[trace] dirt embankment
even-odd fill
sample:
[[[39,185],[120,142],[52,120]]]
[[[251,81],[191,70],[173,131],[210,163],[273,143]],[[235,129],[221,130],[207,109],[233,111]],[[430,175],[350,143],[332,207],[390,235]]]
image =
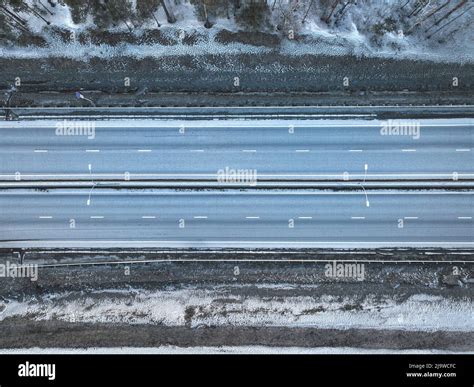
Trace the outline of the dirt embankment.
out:
[[[452,314],[457,316],[453,324],[461,324],[464,316],[468,319],[473,285],[468,281],[474,272],[472,264],[445,262],[439,263],[366,263],[364,269],[365,276],[362,281],[352,278],[327,278],[324,263],[300,262],[237,262],[161,262],[40,268],[36,282],[25,279],[3,279],[0,291],[3,313],[9,314],[0,323],[3,334],[0,338],[0,348],[23,347],[87,347],[154,346],[171,345],[182,346],[261,345],[268,346],[389,348],[394,349],[439,349],[457,351],[472,351],[474,347],[474,333],[445,325]],[[434,308],[430,318],[422,318],[418,327],[419,314],[425,315],[430,308]],[[401,253],[397,260],[409,259],[410,252]],[[440,255],[437,260],[451,258]],[[337,255],[328,259],[342,259]],[[264,319],[272,321],[269,327]],[[361,321],[368,321],[365,328]],[[453,276],[453,264],[457,274]],[[358,254],[357,259],[365,260]]]

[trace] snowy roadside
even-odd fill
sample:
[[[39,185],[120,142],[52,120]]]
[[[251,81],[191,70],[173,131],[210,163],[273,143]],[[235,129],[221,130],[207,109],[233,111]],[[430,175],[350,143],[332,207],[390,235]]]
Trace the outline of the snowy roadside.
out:
[[[443,350],[413,350],[409,349],[405,350],[373,349],[346,347],[333,348],[329,347],[305,348],[301,347],[276,347],[254,346],[239,346],[201,347],[190,347],[162,346],[153,348],[143,347],[119,347],[105,348],[101,347],[91,348],[72,349],[68,348],[33,348],[11,349],[0,349],[0,354],[13,355],[23,354],[34,355],[47,355],[66,354],[77,355],[92,354],[96,355],[103,354],[135,354],[133,355],[162,354],[170,355],[179,354],[249,354],[253,355],[264,354],[285,354],[304,355],[309,354],[313,355],[320,354],[359,354],[363,355],[376,354],[401,354],[408,355],[431,354],[455,354],[460,352]],[[464,354],[472,354],[473,352],[461,352]]]
[[[308,6],[309,2],[294,3],[290,1],[280,1],[277,8],[268,1],[263,11],[261,25],[251,26],[239,24],[239,15],[231,15],[228,10],[216,8],[212,22],[212,28],[205,28],[199,7],[189,1],[180,1],[173,5],[174,22],[156,27],[155,20],[166,20],[167,16],[163,8],[159,8],[153,16],[139,22],[125,19],[105,29],[99,29],[95,22],[96,14],[86,13],[79,22],[68,5],[58,6],[40,14],[23,10],[16,13],[35,36],[19,36],[0,46],[0,57],[28,59],[50,57],[59,57],[87,61],[93,59],[116,59],[121,57],[150,58],[190,55],[196,57],[211,55],[221,55],[232,56],[244,54],[260,55],[273,54],[293,56],[318,55],[370,57],[375,58],[421,60],[452,63],[472,63],[474,59],[474,31],[471,27],[474,13],[470,7],[452,13],[459,19],[440,35],[432,38],[422,29],[416,29],[409,23],[420,23],[431,18],[432,9],[425,9],[416,20],[404,20],[410,12],[395,0],[376,1],[366,0],[340,11],[331,23],[323,22],[321,5]],[[128,4],[130,14],[137,13],[137,2]],[[283,14],[291,9],[294,14],[281,20]],[[34,6],[33,0],[27,0],[28,7]],[[438,2],[434,1],[431,7],[435,7]]]
[[[335,279],[327,277],[324,265],[314,264],[240,262],[237,276],[234,262],[204,263],[165,262],[161,263],[131,264],[128,276],[123,265],[43,268],[36,282],[28,278],[3,280],[0,292],[0,348],[53,348],[152,347],[175,346],[180,348],[195,347],[248,346],[314,348],[319,347],[368,349],[474,351],[474,311],[471,284],[462,279],[471,277],[471,264],[458,264],[459,276],[452,276],[453,264],[399,264],[368,265],[365,282],[353,278]],[[397,258],[427,260],[433,253],[437,259],[449,259],[449,255],[442,252],[427,252],[430,256],[419,255],[410,250],[397,252]],[[374,259],[374,253],[352,253],[353,257]],[[325,252],[327,258],[337,260],[345,259],[341,254]],[[379,255],[388,260],[393,251],[380,251]],[[30,256],[30,263],[42,257]],[[216,258],[215,253],[209,252],[207,258]],[[299,252],[301,259],[311,254]],[[255,256],[239,254],[239,258]],[[177,257],[166,254],[162,258]]]
[[[318,290],[314,287],[314,296],[262,297],[234,294],[225,289],[217,287],[211,290],[191,288],[176,290],[155,290],[151,291],[142,289],[118,290],[105,290],[89,292],[85,295],[80,292],[69,292],[36,296],[18,301],[0,302],[0,321],[13,318],[26,318],[32,321],[42,321],[57,320],[70,323],[144,324],[187,327],[191,328],[225,326],[280,327],[306,327],[326,329],[360,329],[426,331],[459,331],[472,332],[474,327],[474,307],[470,299],[454,299],[424,294],[417,294],[402,300],[387,296],[345,297],[318,294]]]
[[[332,105],[386,104],[391,102],[397,104],[426,104],[431,105],[472,103],[471,89],[474,82],[474,64],[449,64],[429,62],[367,58],[324,56],[311,55],[299,57],[271,54],[258,55],[241,54],[233,56],[217,56],[211,55],[195,57],[189,55],[139,59],[128,57],[111,60],[94,59],[91,63],[64,58],[22,59],[9,59],[0,57],[0,89],[9,90],[17,78],[21,81],[11,101],[11,106],[90,106],[74,97],[74,91],[81,90],[99,106],[207,106],[228,104],[247,105],[277,104],[282,105]],[[459,79],[458,86],[452,87],[453,78]],[[343,82],[346,76],[349,80],[347,86]],[[401,94],[395,99],[396,92]]]
[[[472,104],[471,90],[474,83],[474,28],[462,28],[445,43],[427,42],[414,36],[394,37],[392,33],[384,33],[382,41],[375,44],[368,31],[357,30],[354,25],[362,25],[369,12],[367,6],[360,8],[354,20],[336,28],[329,29],[309,21],[299,28],[291,39],[280,31],[243,29],[238,27],[233,20],[217,18],[210,29],[204,27],[185,1],[175,24],[164,24],[158,29],[146,22],[131,33],[123,25],[105,30],[95,28],[90,18],[81,24],[74,23],[68,10],[62,10],[55,27],[38,25],[38,18],[22,14],[35,28],[41,39],[19,38],[10,42],[0,41],[0,90],[6,92],[15,86],[17,91],[11,101],[12,106],[34,107],[43,106],[85,106],[84,100],[76,100],[73,93],[79,89],[98,106],[164,106],[263,105],[268,104],[295,105],[423,104],[427,105]],[[382,12],[384,6],[373,10],[375,14]],[[467,14],[468,27],[472,16]]]
[[[132,57],[136,59],[191,55],[197,58],[209,55],[220,55],[230,57],[243,54],[259,55],[270,54],[284,55],[297,58],[308,55],[323,56],[348,56],[401,60],[420,60],[447,63],[474,63],[474,50],[469,45],[457,47],[455,51],[451,48],[428,49],[413,42],[407,42],[404,48],[394,50],[384,47],[378,49],[373,47],[363,38],[349,34],[306,34],[298,36],[296,40],[290,40],[271,34],[260,35],[258,41],[253,34],[242,31],[230,31],[224,28],[211,31],[199,28],[185,30],[175,27],[169,27],[150,37],[153,34],[146,30],[125,39],[122,33],[111,33],[98,39],[95,32],[92,36],[89,31],[84,32],[73,41],[64,41],[53,33],[45,35],[45,42],[38,46],[31,44],[24,46],[0,46],[0,57],[15,59],[36,59],[50,57],[56,57],[87,61],[94,59],[118,59],[124,57]],[[117,43],[111,43],[111,40],[123,39]],[[180,31],[184,31],[185,36],[180,38]],[[186,37],[194,42],[191,44],[186,41]],[[269,42],[261,44],[262,39]]]

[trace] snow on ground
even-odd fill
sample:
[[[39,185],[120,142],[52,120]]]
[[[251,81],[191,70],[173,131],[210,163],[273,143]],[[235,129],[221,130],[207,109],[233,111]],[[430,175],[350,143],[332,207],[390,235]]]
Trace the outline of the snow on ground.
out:
[[[398,123],[405,124],[412,121],[402,120],[394,120],[360,119],[354,123],[341,119],[323,119],[307,119],[300,123],[298,123],[298,127],[334,128],[349,127],[370,127],[378,129],[382,129],[389,121],[394,125]],[[239,119],[215,120],[192,120],[192,128],[253,128],[261,125],[261,121],[253,119]],[[123,119],[109,119],[100,121],[100,120],[94,122],[96,128],[120,128],[127,127],[131,130],[136,130],[140,128],[148,128],[152,127],[156,129],[152,119],[135,119],[131,120]],[[413,121],[422,128],[460,126],[469,126],[474,125],[474,118],[439,118],[435,119],[421,119]],[[9,122],[4,121],[0,121],[0,129],[9,128],[33,128],[56,129],[58,120],[51,120],[43,119],[41,120],[25,120]],[[159,122],[160,128],[178,128],[182,125],[189,125],[190,120],[160,119]],[[289,123],[295,122],[284,119],[269,119],[265,121],[267,127],[274,128],[288,128]]]
[[[300,32],[321,39],[321,43],[346,49],[349,53],[359,55],[416,59],[421,58],[441,61],[448,60],[463,62],[474,60],[474,31],[472,27],[474,10],[470,8],[463,16],[461,10],[453,15],[447,22],[460,15],[458,19],[441,33],[434,33],[444,22],[429,32],[425,32],[436,19],[429,17],[430,22],[422,23],[420,28],[414,28],[410,31],[415,21],[421,20],[443,2],[431,0],[432,8],[428,7],[408,24],[404,26],[403,19],[408,10],[401,11],[401,1],[393,0],[363,0],[349,6],[343,16],[338,18],[337,26],[328,26],[319,19],[317,6],[310,9],[312,17],[308,17],[306,22],[300,25]],[[319,45],[309,44],[295,44],[291,41],[287,52],[310,53]],[[392,18],[396,26],[395,30],[377,34],[374,30],[374,26],[382,26]]]
[[[184,1],[172,8],[178,21],[172,25],[168,24],[162,7],[154,14],[162,23],[160,31],[174,40],[180,31],[184,31],[188,36],[194,34],[199,36],[197,44],[191,45],[183,44],[180,38],[174,45],[150,44],[133,45],[124,43],[113,46],[106,44],[97,45],[82,44],[77,41],[67,43],[50,34],[44,21],[30,13],[20,12],[21,16],[26,19],[32,31],[42,35],[48,43],[45,47],[32,47],[0,46],[0,57],[39,58],[49,56],[56,56],[87,60],[94,57],[103,58],[112,58],[122,56],[130,56],[139,58],[184,55],[202,56],[211,54],[236,55],[244,53],[253,54],[261,54],[272,52],[288,55],[350,55],[404,59],[423,59],[446,62],[474,62],[474,31],[472,27],[473,11],[467,12],[452,25],[464,27],[445,30],[446,34],[427,39],[425,30],[408,35],[401,31],[386,31],[376,34],[372,28],[390,18],[397,20],[402,17],[400,10],[400,2],[393,0],[365,0],[358,2],[358,6],[349,6],[348,11],[338,20],[337,25],[328,25],[321,21],[321,10],[314,6],[309,12],[305,24],[300,23],[309,3],[303,1],[296,9],[292,18],[295,25],[286,26],[280,33],[284,35],[289,29],[304,37],[298,41],[283,39],[280,46],[273,48],[236,43],[223,44],[216,41],[216,34],[224,28],[233,32],[246,29],[236,24],[233,18],[216,17],[213,28],[206,29],[198,18],[194,6],[188,1]],[[55,26],[74,32],[77,36],[94,27],[91,15],[83,24],[74,24],[68,6],[55,8],[56,15],[43,15]],[[156,28],[156,23],[151,17],[132,33],[137,36],[145,30]],[[129,32],[124,22],[108,29],[109,32]],[[271,16],[276,27],[282,12],[278,9],[273,9]],[[283,6],[291,7],[286,0],[282,0]],[[26,0],[31,5],[35,0]]]
[[[336,354],[359,354],[363,355],[372,354],[404,354],[408,355],[419,354],[455,354],[460,352],[436,350],[400,350],[378,349],[372,349],[345,347],[322,347],[312,348],[290,347],[241,346],[203,347],[188,347],[163,346],[159,347],[122,347],[100,348],[82,348],[78,349],[62,348],[33,348],[11,349],[0,349],[0,354],[14,355],[21,354],[26,354],[30,355],[37,354],[41,355],[68,354],[74,355],[87,354],[139,354],[143,355],[150,354],[167,354],[171,355],[176,354],[251,354],[255,355],[260,354],[325,354],[329,355]],[[462,352],[462,354],[474,353],[474,352]]]
[[[471,299],[456,300],[432,295],[414,295],[401,302],[387,296],[380,297],[372,296],[360,300],[355,297],[338,297],[327,295],[319,295],[316,287],[314,296],[260,297],[236,295],[223,288],[208,290],[192,288],[187,289],[154,291],[132,289],[128,291],[113,290],[92,292],[85,294],[53,294],[43,297],[0,303],[0,321],[10,317],[24,317],[40,321],[55,319],[68,322],[100,323],[149,324],[163,324],[169,326],[223,326],[227,325],[264,327],[272,326],[307,327],[341,329],[357,328],[364,329],[391,329],[415,331],[474,331],[474,306]]]

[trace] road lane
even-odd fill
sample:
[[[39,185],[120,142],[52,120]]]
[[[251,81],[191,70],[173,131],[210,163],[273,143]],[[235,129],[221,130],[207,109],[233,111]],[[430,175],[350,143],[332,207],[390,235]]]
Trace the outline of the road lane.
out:
[[[86,205],[89,190],[55,190],[44,192],[24,190],[2,191],[0,195],[0,211],[2,215],[0,227],[0,247],[50,246],[91,247],[111,245],[117,247],[123,242],[125,246],[186,247],[218,246],[223,247],[336,247],[397,246],[472,247],[474,232],[474,196],[469,192],[368,192],[371,207],[366,206],[363,192],[342,193],[326,191],[257,191],[253,190],[203,191],[148,190],[132,191],[101,189],[92,194],[90,205]]]
[[[66,125],[61,121],[0,122],[0,181],[31,180],[124,180],[126,175],[129,180],[215,179],[218,171],[224,168],[255,170],[260,180],[270,179],[293,180],[343,180],[345,171],[353,180],[426,179],[465,180],[474,179],[474,124],[472,119],[449,119],[451,120],[367,121],[360,120],[332,121],[328,120],[198,121],[118,121],[96,121],[93,132],[84,127],[83,135],[57,135],[57,124]],[[399,130],[407,135],[391,134],[397,123],[405,127]],[[367,164],[368,168],[366,175],[363,167]]]

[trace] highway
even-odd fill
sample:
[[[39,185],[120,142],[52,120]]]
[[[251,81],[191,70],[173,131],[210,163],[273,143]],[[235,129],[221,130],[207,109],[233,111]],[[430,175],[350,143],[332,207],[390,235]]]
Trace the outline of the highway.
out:
[[[75,121],[25,121],[0,123],[0,182],[29,181],[107,181],[210,180],[215,180],[218,171],[226,168],[256,171],[259,180],[287,181],[304,180],[319,181],[344,180],[344,175],[352,180],[380,181],[385,180],[474,180],[473,148],[474,128],[473,119],[447,119],[440,120],[379,121],[375,120],[269,120],[253,121],[237,120],[194,121],[122,120],[82,122],[85,126],[83,135],[65,135],[57,130],[59,125],[66,127]],[[397,122],[405,126],[405,134],[391,134],[389,125],[396,128]],[[88,127],[89,123],[94,125],[93,131]]]
[[[231,120],[131,120],[61,121],[35,120],[15,122],[0,122],[0,248],[57,247],[258,247],[300,248],[309,247],[472,247],[474,234],[473,157],[474,121],[470,119],[404,120],[385,121],[369,120]],[[141,186],[139,182],[160,182],[165,185]],[[311,182],[311,187],[295,187],[295,182]],[[126,186],[125,182],[136,182],[137,186]],[[401,181],[411,185],[395,187]],[[453,182],[466,185],[452,187]],[[271,188],[268,182],[278,183]],[[218,185],[206,186],[210,181]]]
[[[251,190],[202,191],[148,190],[133,191],[117,190],[99,190],[92,195],[91,202],[87,206],[88,190],[55,190],[48,192],[18,190],[2,192],[0,196],[0,210],[2,214],[0,233],[1,247],[52,246],[103,246],[203,247],[207,246],[236,247],[317,247],[417,246],[468,247],[473,246],[474,224],[474,196],[465,192],[369,192],[370,206],[366,206],[363,192],[340,193],[309,190],[256,192]]]

